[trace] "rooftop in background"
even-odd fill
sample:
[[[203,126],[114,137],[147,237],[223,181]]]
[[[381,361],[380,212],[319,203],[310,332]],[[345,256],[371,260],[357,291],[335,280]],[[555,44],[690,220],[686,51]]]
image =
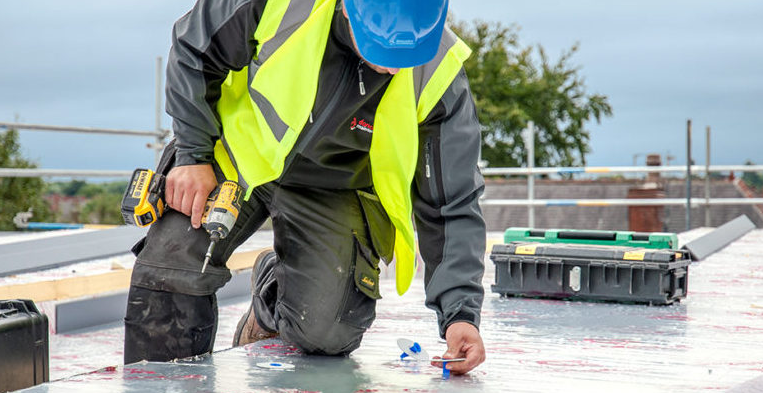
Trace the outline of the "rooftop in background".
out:
[[[599,229],[606,230],[629,230],[628,206],[583,206],[579,207],[561,206],[535,207],[535,228]],[[626,198],[630,188],[643,184],[644,180],[632,179],[603,178],[598,180],[535,180],[535,199],[607,199]],[[483,206],[483,211],[489,231],[499,231],[509,227],[524,227],[528,225],[528,208],[524,206]],[[527,199],[527,179],[488,179],[483,199]],[[712,226],[719,226],[742,214],[747,215],[758,228],[763,228],[763,213],[758,205],[719,205],[710,207]],[[685,206],[665,206],[662,220],[664,227],[659,231],[676,233],[685,230]],[[750,197],[738,181],[712,180],[711,198],[743,198]],[[659,181],[665,193],[665,198],[686,198],[685,181],[663,178]],[[692,208],[692,229],[704,226],[704,207]],[[704,182],[695,180],[692,184],[692,197],[700,200],[704,200]]]

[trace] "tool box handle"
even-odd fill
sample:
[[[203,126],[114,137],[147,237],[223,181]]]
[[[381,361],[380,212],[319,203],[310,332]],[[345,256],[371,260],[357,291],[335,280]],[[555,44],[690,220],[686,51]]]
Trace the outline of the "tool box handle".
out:
[[[610,231],[599,232],[575,231],[559,231],[556,238],[563,239],[590,240],[595,240],[612,241],[616,240],[617,233]]]
[[[678,296],[685,296],[687,291],[686,285],[687,275],[687,269],[676,269],[671,272],[670,294],[670,298],[674,298]]]

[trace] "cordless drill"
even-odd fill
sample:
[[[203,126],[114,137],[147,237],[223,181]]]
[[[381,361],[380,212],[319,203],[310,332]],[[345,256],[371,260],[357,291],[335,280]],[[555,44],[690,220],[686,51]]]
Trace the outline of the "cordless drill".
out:
[[[202,224],[210,235],[210,244],[207,251],[201,272],[204,273],[207,265],[211,259],[212,253],[218,241],[222,240],[229,234],[237,219],[241,206],[241,200],[242,188],[234,181],[226,180],[214,190],[208,199],[202,219]]]
[[[121,211],[126,224],[145,227],[157,221],[164,213],[167,207],[164,201],[165,181],[165,176],[148,169],[136,169],[122,199]],[[234,181],[226,180],[215,189],[208,197],[202,219],[202,224],[210,236],[210,243],[201,272],[204,273],[217,242],[227,237],[236,221],[241,207],[241,200],[242,188]]]

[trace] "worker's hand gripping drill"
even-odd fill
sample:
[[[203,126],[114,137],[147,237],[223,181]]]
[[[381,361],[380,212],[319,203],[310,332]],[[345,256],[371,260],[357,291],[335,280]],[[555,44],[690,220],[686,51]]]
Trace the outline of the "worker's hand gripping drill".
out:
[[[166,177],[147,169],[136,169],[122,200],[122,213],[126,224],[144,227],[150,225],[162,216],[166,206],[189,216],[193,227],[198,228],[203,225],[210,235],[210,245],[201,271],[204,272],[217,242],[227,236],[235,223],[239,213],[242,189],[236,182],[226,181],[218,186],[214,172],[209,164],[174,167]]]

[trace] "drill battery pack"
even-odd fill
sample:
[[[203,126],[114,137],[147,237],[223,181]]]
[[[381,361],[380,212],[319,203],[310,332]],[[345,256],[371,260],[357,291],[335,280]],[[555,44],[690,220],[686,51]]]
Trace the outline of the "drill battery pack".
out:
[[[126,224],[142,227],[148,226],[157,220],[163,215],[165,208],[163,199],[164,195],[165,180],[165,176],[147,169],[136,169],[133,173],[131,180],[123,196],[121,204],[121,213]]]
[[[534,242],[512,242],[507,244],[498,244],[493,247],[490,258],[495,264],[495,284],[491,287],[493,292],[506,296],[518,296],[581,300],[594,300],[663,305],[670,304],[686,297],[688,286],[688,268],[690,261],[688,253],[680,251],[620,246],[610,246],[579,244],[553,244]]]
[[[32,300],[0,300],[0,392],[12,391],[29,387],[49,381],[49,348],[48,321],[47,316],[39,312]]]

